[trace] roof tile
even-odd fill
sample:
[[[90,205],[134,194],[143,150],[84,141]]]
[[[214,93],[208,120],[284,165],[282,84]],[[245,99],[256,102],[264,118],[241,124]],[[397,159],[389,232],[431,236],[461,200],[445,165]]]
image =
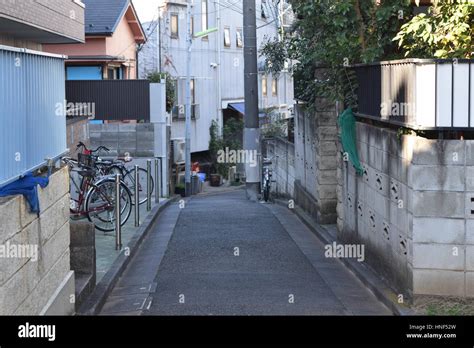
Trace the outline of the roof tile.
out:
[[[103,34],[105,35],[113,33],[115,29],[127,8],[130,2],[129,0],[81,0],[86,5],[85,16],[85,29],[86,35]]]

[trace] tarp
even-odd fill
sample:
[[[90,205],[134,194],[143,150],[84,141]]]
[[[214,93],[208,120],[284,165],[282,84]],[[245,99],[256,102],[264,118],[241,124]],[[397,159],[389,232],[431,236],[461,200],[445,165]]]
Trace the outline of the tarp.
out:
[[[12,196],[22,194],[25,198],[29,202],[30,212],[39,214],[40,210],[39,203],[37,187],[39,185],[43,188],[47,187],[49,183],[49,178],[41,177],[36,177],[30,172],[20,179],[0,189],[0,197]]]
[[[245,103],[233,103],[228,105],[229,108],[238,112],[244,115],[245,115]]]
[[[230,103],[228,104],[228,108],[238,112],[242,114],[243,115],[245,115],[245,103],[243,102],[241,103]],[[266,116],[266,114],[264,113],[259,113],[259,117],[262,118]]]
[[[357,150],[356,139],[356,121],[351,108],[344,111],[339,117],[338,122],[341,129],[341,142],[343,146],[344,151],[348,154],[350,160],[356,170],[358,175],[363,175],[364,170],[360,163]]]

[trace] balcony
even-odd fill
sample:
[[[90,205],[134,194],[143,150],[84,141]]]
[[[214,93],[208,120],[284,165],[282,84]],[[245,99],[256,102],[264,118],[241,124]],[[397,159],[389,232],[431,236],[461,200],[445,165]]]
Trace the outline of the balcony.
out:
[[[389,61],[370,64],[361,64],[353,66],[356,72],[359,86],[358,91],[358,109],[355,115],[410,128],[424,130],[474,130],[474,115],[472,111],[474,103],[474,72],[471,66],[473,60],[461,59],[436,60],[432,59],[407,59],[403,60]]]
[[[24,40],[44,44],[80,43],[85,41],[84,26],[85,5],[79,0],[38,0],[32,1],[18,0],[16,1],[3,1],[0,7],[0,37],[17,40]]]

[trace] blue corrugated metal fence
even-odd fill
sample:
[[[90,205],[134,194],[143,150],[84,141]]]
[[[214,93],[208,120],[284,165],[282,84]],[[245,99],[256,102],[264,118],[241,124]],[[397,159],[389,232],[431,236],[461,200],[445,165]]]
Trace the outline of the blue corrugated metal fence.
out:
[[[27,50],[0,46],[0,187],[16,179],[23,174],[44,164],[46,158],[55,158],[66,151],[66,122],[64,109],[65,95],[65,74],[63,57],[43,54]]]

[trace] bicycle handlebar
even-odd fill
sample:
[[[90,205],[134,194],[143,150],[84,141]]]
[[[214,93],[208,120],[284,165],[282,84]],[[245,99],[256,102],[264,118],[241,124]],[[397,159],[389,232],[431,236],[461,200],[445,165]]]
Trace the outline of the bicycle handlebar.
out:
[[[100,146],[95,150],[90,151],[93,153],[96,153],[102,150],[104,150],[106,152],[110,152],[110,149],[104,146]]]
[[[79,149],[81,148],[88,152],[92,153],[96,153],[102,151],[102,150],[106,152],[110,152],[110,149],[104,146],[99,146],[97,149],[93,150],[88,149],[86,145],[82,142],[79,142],[77,146],[77,149]]]

